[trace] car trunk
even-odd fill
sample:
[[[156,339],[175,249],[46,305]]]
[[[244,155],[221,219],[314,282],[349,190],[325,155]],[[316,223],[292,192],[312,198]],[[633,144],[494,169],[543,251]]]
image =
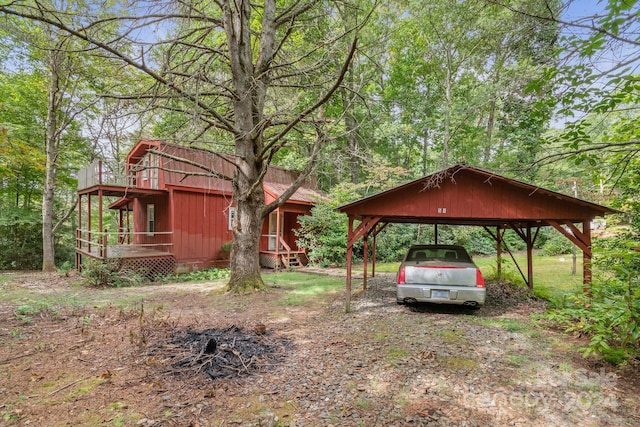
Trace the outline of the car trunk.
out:
[[[459,263],[459,265],[444,265],[428,262],[430,263],[417,263],[414,265],[405,265],[405,284],[412,284],[439,285],[476,287],[477,270],[475,266],[471,267],[466,263]]]

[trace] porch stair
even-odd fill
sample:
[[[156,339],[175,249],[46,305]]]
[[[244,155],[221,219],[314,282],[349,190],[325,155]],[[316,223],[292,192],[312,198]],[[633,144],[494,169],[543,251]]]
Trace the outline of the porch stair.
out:
[[[290,253],[288,254],[281,254],[281,260],[284,267],[287,268],[297,267],[302,265],[302,261],[297,253]]]

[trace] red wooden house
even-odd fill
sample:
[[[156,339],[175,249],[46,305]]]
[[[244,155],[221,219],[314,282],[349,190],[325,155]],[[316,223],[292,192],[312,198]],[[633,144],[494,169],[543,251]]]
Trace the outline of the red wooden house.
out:
[[[116,260],[122,266],[151,275],[188,271],[227,264],[228,254],[225,248],[232,239],[231,225],[235,211],[233,204],[231,183],[221,176],[233,176],[232,157],[159,141],[140,141],[128,154],[122,173],[99,160],[80,172],[78,182],[78,228],[76,234],[76,264],[79,269],[85,257],[106,260]],[[298,217],[309,213],[315,201],[320,197],[314,178],[310,178],[286,203],[275,210],[264,222],[260,247],[260,259],[263,266],[273,268],[307,263],[306,253],[297,246],[294,231],[298,226]],[[297,172],[270,166],[264,178],[265,201],[269,203],[277,198],[298,176]],[[221,177],[212,177],[211,171],[219,173]]]

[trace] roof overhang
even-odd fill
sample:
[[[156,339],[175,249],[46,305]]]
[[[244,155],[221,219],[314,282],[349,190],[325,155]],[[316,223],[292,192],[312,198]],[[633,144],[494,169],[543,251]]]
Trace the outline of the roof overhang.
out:
[[[547,226],[550,222],[581,223],[606,214],[619,213],[617,210],[499,175],[469,165],[459,164],[452,167],[344,205],[336,209],[354,219],[375,218],[383,223],[446,224],[455,225],[496,226],[507,225],[511,227],[517,224]],[[493,197],[496,192],[504,192],[502,199]],[[469,200],[473,200],[475,208],[469,209]],[[499,215],[490,215],[494,211]]]
[[[107,207],[110,209],[119,209],[124,210],[129,209],[129,204],[133,201],[133,197],[123,197],[114,202]]]
[[[168,194],[167,190],[148,189],[140,188],[116,186],[104,185],[97,185],[78,191],[78,195],[96,195],[100,193],[104,196],[129,197],[134,198],[138,197],[159,196]]]

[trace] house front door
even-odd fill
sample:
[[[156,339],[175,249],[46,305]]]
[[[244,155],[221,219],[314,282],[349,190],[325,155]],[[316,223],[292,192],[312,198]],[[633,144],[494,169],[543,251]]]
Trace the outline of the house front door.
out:
[[[281,239],[283,235],[284,215],[278,215],[278,211],[275,211],[269,214],[269,219],[268,251],[276,251],[276,236],[280,236]],[[278,216],[280,220],[279,228],[278,225]],[[282,245],[280,245],[280,249],[282,249]]]

